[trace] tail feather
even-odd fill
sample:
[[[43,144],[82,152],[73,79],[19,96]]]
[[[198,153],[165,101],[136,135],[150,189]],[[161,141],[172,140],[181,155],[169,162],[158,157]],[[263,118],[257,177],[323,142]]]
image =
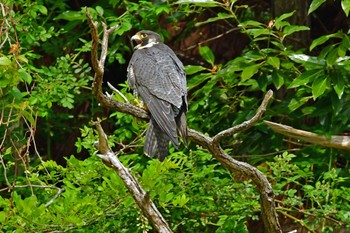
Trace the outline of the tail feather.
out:
[[[163,131],[161,129],[157,124],[154,119],[151,119],[147,130],[145,138],[144,151],[145,154],[150,157],[154,157],[157,153],[159,161],[163,161],[168,154],[169,148],[169,143],[170,139],[168,135]]]
[[[187,129],[187,125],[186,116],[184,111],[180,111],[179,115],[176,117],[176,121],[177,129],[179,135],[182,139],[183,142],[186,147],[188,146],[187,139],[188,133]]]
[[[145,154],[150,157],[154,157],[157,153],[159,161],[163,161],[169,152],[169,142],[171,141],[176,150],[178,149],[179,143],[178,136],[180,136],[183,142],[186,147],[188,146],[187,135],[188,137],[188,132],[186,118],[187,105],[185,102],[180,109],[173,106],[173,111],[175,118],[175,122],[177,135],[174,138],[175,135],[171,137],[161,128],[152,116],[146,133],[144,149]]]
[[[152,120],[150,120],[146,134],[145,139],[144,149],[144,153],[148,156],[152,158],[156,153],[157,155],[157,142],[156,133],[154,129],[154,124],[156,123]]]

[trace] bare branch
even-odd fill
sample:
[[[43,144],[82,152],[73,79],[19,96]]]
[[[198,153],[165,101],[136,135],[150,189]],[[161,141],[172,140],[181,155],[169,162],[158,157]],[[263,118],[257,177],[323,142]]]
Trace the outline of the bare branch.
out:
[[[265,227],[265,231],[271,233],[278,233],[282,232],[278,220],[274,200],[274,194],[271,186],[266,177],[256,168],[246,163],[235,160],[221,149],[220,142],[221,139],[247,129],[254,125],[261,117],[265,111],[268,103],[272,96],[273,92],[269,90],[264,99],[255,116],[251,119],[239,125],[223,131],[212,138],[192,129],[188,129],[188,138],[192,141],[199,144],[208,149],[217,160],[226,168],[232,172],[244,174],[248,179],[252,179],[257,186],[260,194],[261,206],[261,214]],[[130,192],[147,218],[151,221],[152,225],[160,232],[171,232],[171,230],[156,208],[153,203],[148,197],[147,193],[143,190],[127,170],[120,162],[108,146],[101,149],[106,152],[98,156],[104,161],[115,169],[122,178]],[[92,63],[96,73],[95,74],[93,86],[93,93],[98,102],[104,107],[117,111],[130,114],[141,119],[149,119],[149,114],[144,110],[128,103],[122,103],[106,96],[102,92],[103,67],[98,67],[98,42],[97,23],[93,22],[87,10],[86,11],[88,18],[89,24],[92,30]],[[102,44],[102,48],[101,56],[106,54],[108,44],[106,39]],[[99,134],[105,135],[101,127]],[[100,136],[100,140],[106,140],[106,138]],[[107,29],[103,26],[105,36]],[[106,58],[100,59],[100,63]],[[100,147],[101,141],[98,145]],[[160,227],[164,227],[162,230]]]
[[[285,135],[289,137],[294,138],[308,142],[314,144],[320,145],[326,147],[336,148],[339,149],[350,150],[350,137],[348,136],[334,135],[330,137],[328,137],[307,131],[297,129],[287,125],[280,124],[273,122],[269,121],[265,121],[263,122],[267,125],[273,130],[278,133]]]
[[[47,207],[53,203],[61,194],[64,190],[65,189],[61,188],[55,186],[41,185],[32,184],[28,185],[17,185],[11,186],[1,189],[0,188],[0,192],[7,190],[9,190],[17,188],[29,188],[27,187],[34,188],[51,189],[56,189],[57,191],[57,192],[52,199],[45,204],[45,207]]]
[[[273,91],[269,90],[266,94],[261,104],[256,113],[251,119],[244,122],[238,125],[222,131],[215,136],[213,138],[214,143],[220,143],[221,140],[225,137],[231,136],[237,132],[241,132],[248,129],[257,123],[260,119],[266,110],[266,108],[270,100],[273,95]]]
[[[124,167],[117,157],[112,151],[108,144],[107,137],[102,128],[99,122],[95,122],[96,127],[99,135],[99,141],[98,145],[99,151],[103,154],[98,155],[105,163],[110,165],[118,174],[121,178],[136,202],[143,213],[151,223],[158,232],[171,233],[172,231],[167,223],[160,213],[155,205],[149,197],[149,193],[143,190],[136,180],[130,173],[128,169]]]
[[[101,105],[103,107],[111,109],[118,109],[118,111],[136,116],[136,117],[144,119],[149,119],[149,115],[144,109],[138,108],[134,106],[129,103],[122,103],[111,98],[103,94],[102,90],[102,86],[104,71],[104,64],[107,54],[108,42],[108,38],[110,34],[114,31],[116,27],[107,30],[106,26],[103,26],[104,30],[102,42],[101,53],[101,58],[98,57],[99,44],[98,27],[98,23],[93,21],[88,11],[88,8],[86,8],[86,13],[89,24],[92,31],[92,41],[91,58],[92,64],[95,74],[92,89],[93,93],[97,100]]]
[[[121,97],[122,97],[125,102],[128,103],[129,103],[129,100],[122,94],[124,93],[122,93],[110,83],[108,82],[107,81],[108,86],[114,91]]]
[[[247,129],[257,122],[261,117],[265,111],[267,105],[272,96],[273,92],[272,91],[268,91],[255,116],[251,119],[239,125],[223,131],[218,134],[213,138],[211,138],[203,134],[192,129],[189,129],[188,134],[189,139],[194,142],[200,144],[208,149],[215,158],[226,168],[233,173],[238,174],[236,173],[242,174],[249,179],[252,179],[257,186],[260,195],[261,209],[261,216],[263,220],[266,232],[273,233],[282,232],[279,223],[274,201],[274,193],[271,185],[263,173],[253,166],[247,163],[236,160],[227,154],[220,146],[220,141],[222,138]]]

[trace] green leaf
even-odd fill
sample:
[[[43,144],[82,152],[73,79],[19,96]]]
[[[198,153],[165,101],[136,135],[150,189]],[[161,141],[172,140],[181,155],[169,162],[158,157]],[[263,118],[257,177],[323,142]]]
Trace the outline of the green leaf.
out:
[[[21,79],[25,81],[29,84],[31,84],[32,80],[32,78],[30,74],[28,73],[23,69],[19,69],[18,72],[20,79]]]
[[[242,77],[242,81],[244,81],[251,78],[253,75],[257,73],[260,67],[260,64],[255,64],[244,68],[242,72],[241,79]]]
[[[0,58],[0,65],[2,65],[7,66],[11,64],[11,60],[5,56],[1,57]]]
[[[346,16],[348,17],[350,9],[350,0],[342,0],[341,3],[342,8]]]
[[[182,196],[176,196],[176,197],[172,202],[172,203],[174,206],[178,206],[183,207],[190,199],[188,196],[187,198],[185,194],[180,195]]]
[[[299,63],[304,65],[306,69],[323,69],[323,67],[325,64],[325,60],[323,59],[319,59],[316,57],[310,56],[303,54],[291,54],[293,55],[289,55],[288,57],[295,62]]]
[[[10,92],[13,97],[18,100],[22,99],[22,94],[20,90],[15,86],[13,86]]]
[[[257,29],[253,28],[254,29],[247,29],[247,32],[252,35],[253,35],[254,38],[256,38],[262,35],[268,35],[272,34],[271,30],[266,28],[261,29]]]
[[[221,4],[220,3],[213,0],[180,0],[175,3],[177,4],[193,4],[197,6],[204,7],[217,7]]]
[[[280,59],[277,57],[268,57],[267,59],[267,63],[274,67],[275,69],[279,69],[280,67]]]
[[[345,84],[343,76],[339,75],[336,75],[334,78],[333,82],[334,84],[333,83],[333,88],[337,94],[339,99],[341,99],[342,96],[344,92]],[[332,78],[333,80],[333,77]]]
[[[293,12],[286,13],[280,16],[275,19],[275,27],[279,30],[285,26],[290,25],[288,22],[284,21],[286,19],[290,17],[294,14],[294,10]]]
[[[315,81],[313,82],[312,87],[312,94],[314,99],[315,99],[322,95],[325,91],[327,87],[328,80],[328,76],[326,76],[322,75],[322,76],[317,77]]]
[[[47,15],[48,10],[47,9],[46,7],[42,5],[38,5],[37,7],[40,13],[44,14],[42,15]]]
[[[295,11],[294,11],[287,13],[283,14],[275,19],[275,21],[282,21],[290,17],[294,14]]]
[[[185,71],[187,75],[191,75],[199,72],[204,70],[208,70],[205,67],[192,65],[189,65],[185,66]]]
[[[257,21],[249,20],[244,22],[243,22],[238,25],[240,27],[254,26],[255,27],[265,27],[265,25]]]
[[[85,14],[84,14],[80,11],[66,11],[60,14],[56,17],[55,16],[54,20],[59,20],[61,19],[69,21],[84,20],[86,18]]]
[[[188,90],[190,90],[195,87],[196,87],[207,80],[211,77],[213,76],[209,73],[202,73],[204,74],[199,74],[195,76],[190,78],[188,81]]]
[[[294,98],[292,99],[288,105],[288,108],[291,112],[294,111],[303,105],[310,99],[313,97],[308,96],[310,97]]]
[[[309,14],[310,14],[318,8],[325,2],[327,1],[325,0],[312,0],[312,1],[309,8],[308,13]]]
[[[96,6],[96,10],[99,15],[102,16],[103,16],[104,12],[104,9],[100,6]]]
[[[338,32],[336,33],[335,33],[327,35],[322,36],[314,40],[313,39],[312,45],[311,43],[309,50],[310,48],[310,51],[314,49],[316,47],[323,44],[329,40],[329,39],[334,38],[341,38],[345,37],[341,34],[343,33]]]
[[[203,59],[213,66],[214,66],[215,57],[212,51],[208,46],[204,46],[199,48],[199,52]]]
[[[300,75],[300,76],[293,80],[291,84],[290,84],[288,88],[294,88],[303,85],[305,85],[314,80],[318,78],[317,77],[324,73],[324,71],[320,69],[321,70],[312,70],[306,71]]]
[[[284,79],[283,74],[278,71],[274,71],[272,75],[272,81],[277,89],[279,89],[284,83]]]
[[[220,13],[217,14],[217,17],[213,17],[208,19],[205,21],[196,23],[195,26],[198,26],[196,27],[209,23],[214,22],[220,20],[232,18],[234,18],[234,15],[220,12]]]
[[[289,35],[290,35],[296,32],[301,31],[310,30],[310,28],[306,26],[300,26],[292,25],[288,25],[290,26],[286,26],[283,30],[283,32],[286,36]]]
[[[23,111],[21,112],[24,117],[28,120],[31,125],[35,125],[35,120],[31,113],[27,111]]]

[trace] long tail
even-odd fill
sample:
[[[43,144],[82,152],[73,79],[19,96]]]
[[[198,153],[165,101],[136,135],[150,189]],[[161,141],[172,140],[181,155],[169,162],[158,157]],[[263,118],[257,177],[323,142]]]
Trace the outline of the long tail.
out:
[[[177,127],[177,130],[179,135],[182,139],[184,144],[186,147],[188,146],[187,139],[188,134],[187,127],[186,114],[185,116],[186,111],[185,110],[185,106],[183,106],[180,110],[178,114],[175,119]]]
[[[145,142],[144,149],[145,154],[150,157],[154,157],[157,153],[159,161],[164,161],[165,157],[168,155],[169,147],[169,143],[170,139],[168,135],[160,129],[160,128],[154,120],[155,119],[151,119],[147,130]]]

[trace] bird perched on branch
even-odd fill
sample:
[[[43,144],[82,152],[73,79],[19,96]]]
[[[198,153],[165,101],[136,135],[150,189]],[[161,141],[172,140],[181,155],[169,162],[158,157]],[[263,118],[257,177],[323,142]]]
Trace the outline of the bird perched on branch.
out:
[[[168,155],[169,145],[170,140],[177,150],[179,143],[179,135],[187,147],[187,126],[185,114],[188,108],[187,101],[187,92],[186,77],[183,65],[174,52],[166,45],[162,41],[158,33],[146,30],[143,30],[132,36],[131,40],[136,42],[133,55],[128,66],[128,82],[130,87],[140,96],[150,113],[150,122],[146,133],[144,149],[145,154],[151,157],[157,155],[159,160],[162,161]]]

